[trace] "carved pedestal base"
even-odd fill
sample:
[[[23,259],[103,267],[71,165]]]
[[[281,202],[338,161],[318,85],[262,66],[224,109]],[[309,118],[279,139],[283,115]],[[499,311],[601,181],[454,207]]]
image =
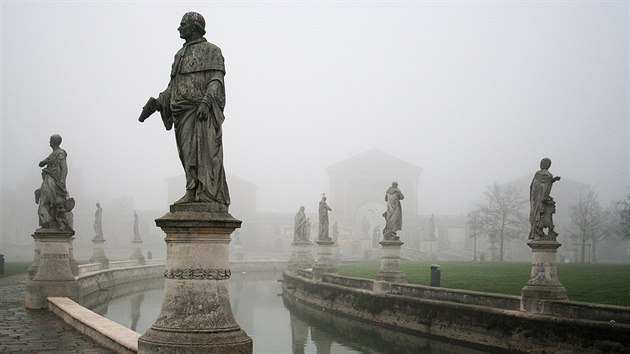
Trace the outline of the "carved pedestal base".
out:
[[[165,274],[164,298],[160,314],[154,324],[138,339],[138,353],[252,353],[252,340],[239,326],[233,316],[229,298],[228,283],[231,273],[229,267],[229,249],[230,235],[242,223],[227,213],[227,208],[217,204],[188,203],[171,206],[171,212],[156,220],[156,224],[166,233],[167,256]]]
[[[33,236],[35,242],[35,246],[34,253],[35,253],[34,260],[30,267],[27,269],[28,275],[28,280],[32,280],[37,272],[39,265],[41,250],[39,239],[37,238],[35,234],[31,235]]]
[[[79,302],[79,285],[74,276],[71,267],[69,254],[74,231],[62,231],[50,229],[38,229],[33,235],[40,248],[39,263],[36,274],[26,283],[25,300],[25,307],[32,309],[48,308],[47,297],[52,296],[68,297]]]
[[[324,273],[336,273],[337,271],[333,255],[333,249],[334,241],[330,240],[319,240],[315,242],[318,244],[318,255],[316,260],[313,266],[313,280],[321,280]]]
[[[399,240],[384,240],[378,243],[382,246],[381,265],[379,273],[375,277],[376,280],[383,281],[401,283],[407,283],[407,276],[400,270],[400,255],[403,242]]]
[[[91,263],[99,263],[102,265],[102,269],[109,269],[109,260],[106,256],[104,250],[104,243],[105,241],[102,236],[96,236],[92,239],[93,245],[93,254],[89,261]]]
[[[314,261],[312,253],[312,242],[308,241],[298,241],[293,243],[292,244],[293,248],[291,257],[288,263],[288,269],[293,271],[297,270],[301,270],[305,269],[312,268]]]
[[[554,240],[529,241],[528,245],[532,250],[532,268],[530,278],[526,286],[522,288],[521,309],[523,311],[541,313],[550,313],[549,301],[562,300],[568,300],[567,291],[565,287],[561,284],[558,278],[556,266],[556,253],[561,244]]]

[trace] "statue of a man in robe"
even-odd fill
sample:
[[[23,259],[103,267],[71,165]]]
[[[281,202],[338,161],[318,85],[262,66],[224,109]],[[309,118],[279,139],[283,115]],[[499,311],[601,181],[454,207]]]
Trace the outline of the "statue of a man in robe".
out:
[[[554,230],[552,215],[555,211],[555,202],[550,194],[553,183],[562,179],[558,176],[554,177],[548,170],[552,164],[550,158],[543,158],[540,163],[540,170],[536,172],[530,186],[530,222],[531,226],[529,239],[539,240],[548,237],[554,238],[558,235]],[[544,229],[548,230],[547,234],[544,233]]]
[[[396,234],[397,231],[402,229],[402,209],[400,201],[405,198],[398,187],[398,182],[393,182],[391,187],[388,188],[385,195],[385,200],[387,204],[387,210],[383,215],[386,222],[385,228],[383,230],[384,240],[398,240],[399,238]]]
[[[305,207],[301,206],[294,219],[294,242],[303,242],[308,241],[307,228],[308,224],[307,223],[307,219],[305,215]]]
[[[327,205],[326,200],[327,200],[326,196],[322,196],[322,198],[319,203],[319,240],[325,240],[329,241],[332,240],[329,235],[329,223],[328,212],[333,210]]]
[[[222,124],[224,120],[225,94],[224,79],[225,71],[224,60],[220,48],[205,39],[205,20],[198,12],[188,12],[183,17],[178,29],[181,38],[185,40],[183,47],[176,53],[168,86],[156,99],[151,97],[143,109],[139,121],[143,121],[156,111],[160,112],[167,131],[174,125],[179,156],[186,176],[186,194],[174,204],[189,203],[205,203],[214,202],[226,205],[230,204],[229,192],[223,165]]]

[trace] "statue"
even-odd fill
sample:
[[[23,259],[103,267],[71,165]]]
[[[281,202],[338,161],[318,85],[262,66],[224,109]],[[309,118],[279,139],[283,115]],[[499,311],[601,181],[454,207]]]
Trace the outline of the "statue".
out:
[[[295,217],[294,222],[294,242],[302,242],[309,241],[307,237],[307,229],[306,231],[307,224],[307,220],[304,212],[305,208],[304,206],[301,206]]]
[[[39,163],[39,167],[44,167],[42,171],[42,184],[40,188],[35,191],[35,200],[38,206],[39,225],[43,228],[55,228],[61,230],[72,230],[72,223],[73,217],[71,212],[74,207],[75,203],[74,199],[69,197],[66,187],[66,179],[68,170],[66,160],[67,154],[65,150],[59,147],[63,139],[60,135],[55,134],[50,137],[50,145],[53,151],[48,157]]]
[[[339,237],[339,233],[338,222],[336,222],[333,224],[332,231],[332,240],[335,242],[337,242]]]
[[[319,203],[319,240],[325,240],[330,241],[332,240],[329,235],[329,223],[328,212],[333,210],[327,205],[326,201],[327,199],[325,195],[324,195]]]
[[[95,213],[94,230],[96,234],[96,238],[102,238],[103,236],[102,223],[102,209],[100,205],[97,201],[96,206],[97,209]]]
[[[402,229],[402,210],[400,200],[404,199],[404,197],[398,186],[398,182],[393,182],[391,187],[388,188],[385,195],[385,200],[387,204],[387,209],[383,216],[386,222],[385,228],[383,230],[384,240],[398,240],[399,238],[396,234],[397,231]]]
[[[379,247],[380,233],[380,227],[381,226],[377,225],[373,228],[372,241],[372,246],[373,248],[377,248]]]
[[[311,232],[312,223],[310,219],[311,218],[307,218],[306,220],[305,233],[305,238],[306,240],[310,240]]]
[[[139,119],[142,122],[156,111],[160,112],[166,129],[170,130],[174,124],[179,156],[186,176],[186,194],[174,204],[197,202],[206,203],[214,202],[226,205],[230,204],[229,193],[223,163],[222,132],[221,126],[224,120],[225,95],[224,82],[225,69],[223,56],[219,48],[205,39],[205,20],[199,13],[189,12],[183,16],[179,29],[180,37],[185,40],[183,47],[176,53],[168,86],[157,98],[151,97],[143,109]]]
[[[134,240],[138,240],[142,237],[140,237],[139,228],[139,222],[138,215],[136,211],[134,211],[134,221],[133,228],[134,236]]]
[[[552,164],[550,158],[543,158],[540,163],[540,170],[536,172],[530,186],[530,222],[531,226],[529,239],[538,240],[550,238],[554,240],[558,235],[554,230],[552,216],[555,212],[555,202],[550,194],[553,183],[560,180],[560,177],[554,177],[548,170]],[[544,233],[544,229],[548,230],[547,234]]]

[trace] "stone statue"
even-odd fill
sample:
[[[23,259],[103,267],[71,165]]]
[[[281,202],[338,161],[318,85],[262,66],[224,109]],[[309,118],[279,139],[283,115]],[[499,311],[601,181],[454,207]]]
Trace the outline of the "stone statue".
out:
[[[307,237],[307,219],[304,212],[305,208],[304,206],[301,206],[295,217],[294,222],[294,242],[302,242],[309,241]]]
[[[96,206],[97,209],[95,213],[94,230],[96,234],[95,238],[102,238],[103,236],[102,223],[102,209],[100,205],[97,201]]]
[[[139,228],[139,222],[138,215],[136,211],[134,211],[134,221],[133,228],[134,236],[134,240],[138,240],[140,239]]]
[[[396,234],[397,231],[402,229],[402,210],[400,200],[404,199],[404,197],[398,186],[398,182],[393,182],[391,187],[388,188],[385,195],[385,200],[387,204],[387,210],[383,215],[387,224],[383,230],[384,240],[398,240],[399,238]]]
[[[40,188],[35,191],[35,200],[38,206],[39,225],[43,228],[53,228],[61,230],[72,230],[72,223],[73,217],[71,212],[74,207],[75,203],[74,199],[69,197],[66,187],[66,179],[68,171],[66,159],[67,155],[66,151],[60,147],[63,138],[60,135],[55,134],[50,137],[50,145],[53,151],[48,157],[39,163],[39,167],[44,167],[42,171],[42,184]]]
[[[530,222],[531,226],[529,239],[538,240],[548,238],[555,239],[558,234],[554,231],[552,216],[555,212],[555,202],[550,194],[553,183],[560,180],[560,177],[554,177],[548,170],[552,164],[550,158],[543,158],[540,163],[540,170],[536,172],[530,186]],[[544,229],[548,230],[547,234],[544,233]]]
[[[328,212],[333,210],[327,205],[326,200],[327,200],[326,196],[322,196],[322,198],[319,204],[319,240],[328,240],[328,241],[332,240],[329,235],[329,223]]]
[[[224,80],[225,71],[224,60],[220,48],[208,42],[205,38],[205,20],[199,13],[189,12],[183,16],[178,30],[181,38],[185,40],[183,47],[176,53],[168,86],[157,98],[151,97],[143,109],[139,119],[142,122],[156,111],[160,112],[167,131],[174,125],[179,156],[186,176],[186,194],[174,204],[197,202],[206,203],[214,202],[225,205],[230,205],[229,193],[223,164],[222,125],[224,118],[225,97]]]
[[[332,240],[335,242],[337,242],[339,237],[339,233],[338,222],[336,222],[333,224],[332,231]]]

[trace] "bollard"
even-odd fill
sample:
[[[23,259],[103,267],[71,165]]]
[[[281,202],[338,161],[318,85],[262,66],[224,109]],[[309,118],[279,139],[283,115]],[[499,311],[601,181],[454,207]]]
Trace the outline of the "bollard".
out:
[[[432,264],[431,267],[431,281],[430,286],[437,287],[441,286],[440,285],[441,271],[440,266],[436,264]]]
[[[4,255],[0,254],[0,276],[3,276],[5,272],[4,269],[4,265],[5,261],[4,259]]]

